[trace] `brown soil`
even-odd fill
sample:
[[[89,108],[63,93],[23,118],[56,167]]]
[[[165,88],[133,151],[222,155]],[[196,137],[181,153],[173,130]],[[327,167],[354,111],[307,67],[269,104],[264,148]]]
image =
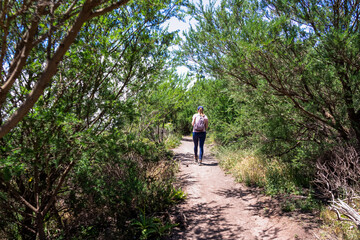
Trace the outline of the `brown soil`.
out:
[[[283,213],[280,209],[280,205],[279,200],[264,195],[257,189],[249,188],[240,183],[236,183],[232,177],[225,174],[220,168],[217,161],[206,146],[203,163],[200,167],[194,162],[193,151],[193,145],[191,137],[185,137],[179,147],[174,149],[175,157],[179,161],[180,171],[178,175],[179,183],[188,195],[187,200],[182,204],[177,206],[175,222],[181,223],[173,235],[170,239],[174,240],[179,239],[201,239],[205,240],[214,239],[224,239],[265,240],[274,239],[278,240],[297,239],[316,239],[318,225],[316,217],[310,214],[304,214],[296,212],[290,213]]]

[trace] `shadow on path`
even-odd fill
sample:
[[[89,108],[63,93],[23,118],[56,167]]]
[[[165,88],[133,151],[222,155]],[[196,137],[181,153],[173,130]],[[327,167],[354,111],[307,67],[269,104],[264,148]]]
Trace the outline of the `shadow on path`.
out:
[[[241,232],[245,230],[240,226],[228,223],[224,217],[224,211],[232,206],[228,204],[221,206],[211,206],[214,202],[198,204],[189,209],[184,211],[181,213],[186,216],[185,229],[175,229],[173,236],[169,240],[189,239],[184,236],[188,236],[188,232],[193,232],[194,234],[191,239],[203,240],[212,239],[216,240],[225,239],[239,239],[237,237],[240,231]],[[207,228],[200,227],[205,225]]]
[[[175,207],[171,214],[175,223],[180,224],[173,231],[172,235],[166,240],[213,240],[217,239],[222,240],[282,240],[295,239],[311,239],[311,233],[318,225],[311,214],[303,214],[299,212],[291,213],[283,213],[281,210],[281,199],[278,199],[265,196],[260,188],[246,187],[235,183],[224,174],[218,167],[218,163],[214,155],[213,155],[206,150],[202,166],[195,166],[194,155],[192,152],[192,140],[189,136],[182,139],[182,147],[177,149],[175,153],[174,159],[179,163],[181,170],[177,176],[177,183],[189,193],[189,198],[183,203]]]
[[[178,161],[183,165],[195,164],[194,163],[194,155],[189,153],[176,153],[174,157],[174,159]]]
[[[253,198],[257,197],[256,196],[253,191],[251,191],[248,189],[242,189],[239,187],[240,188],[230,189],[223,189],[216,192],[215,193],[220,196],[222,196],[226,198],[230,198],[243,199],[244,201],[248,201],[250,199],[245,199],[245,197],[250,196]]]
[[[214,202],[203,204],[198,204],[189,209],[180,213],[186,216],[185,225],[181,228],[175,228],[171,237],[167,238],[167,240],[186,240],[190,239],[197,240],[248,240],[274,240],[279,239],[280,228],[273,225],[268,226],[257,233],[257,237],[253,235],[249,239],[249,232],[252,232],[252,229],[247,228],[246,224],[243,226],[228,222],[224,215],[226,214],[226,210],[233,207],[231,204],[211,206],[216,203]],[[193,233],[191,238],[187,237],[192,233]]]
[[[254,212],[254,215],[270,218],[274,216],[287,217],[300,224],[306,232],[310,232],[317,228],[321,224],[321,220],[316,217],[316,213],[304,213],[299,210],[294,211],[290,212],[285,212],[281,210],[283,205],[286,201],[286,199],[282,199],[280,195],[277,197],[265,197],[258,199],[256,203],[253,204],[249,204],[247,209]]]
[[[194,160],[194,154],[188,153],[177,153],[174,155],[174,159],[178,161],[182,165],[186,165],[197,164]],[[202,162],[202,166],[218,166],[218,162],[215,160],[213,155],[209,154],[209,155],[204,156],[204,161]]]
[[[192,136],[191,138],[187,137],[186,139],[184,136],[181,140],[181,141],[192,142],[193,142]]]

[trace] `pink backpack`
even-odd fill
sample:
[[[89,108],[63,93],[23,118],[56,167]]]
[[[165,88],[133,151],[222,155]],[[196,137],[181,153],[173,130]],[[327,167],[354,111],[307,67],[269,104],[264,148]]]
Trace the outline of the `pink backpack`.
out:
[[[205,131],[205,119],[203,115],[202,117],[199,113],[199,115],[195,117],[195,119],[194,130],[199,131]]]

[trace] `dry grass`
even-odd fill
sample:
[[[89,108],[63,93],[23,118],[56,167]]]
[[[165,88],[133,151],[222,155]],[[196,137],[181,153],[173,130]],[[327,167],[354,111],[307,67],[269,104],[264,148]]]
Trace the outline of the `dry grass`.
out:
[[[283,163],[276,159],[267,160],[257,155],[256,155],[254,151],[247,150],[238,150],[234,151],[227,149],[221,149],[218,153],[218,157],[220,160],[220,164],[224,170],[231,174],[235,177],[237,181],[246,183],[248,185],[256,185],[262,187],[269,186],[270,183],[274,183],[280,179],[285,180],[289,180],[289,170],[287,165]]]
[[[264,164],[260,159],[252,155],[247,155],[249,156],[243,156],[237,159],[234,163],[234,165],[231,171],[238,181],[243,182],[244,182],[249,185],[255,185],[264,186],[266,181],[266,172]]]

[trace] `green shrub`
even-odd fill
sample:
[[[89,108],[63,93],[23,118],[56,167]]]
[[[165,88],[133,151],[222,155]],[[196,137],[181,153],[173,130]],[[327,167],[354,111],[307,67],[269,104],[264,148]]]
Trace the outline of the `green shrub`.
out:
[[[103,150],[90,155],[85,155],[76,166],[73,173],[70,177],[67,185],[59,197],[61,203],[59,217],[67,224],[63,226],[57,225],[56,219],[48,224],[53,224],[49,230],[54,238],[77,239],[96,239],[102,236],[106,238],[111,237],[118,239],[128,239],[136,235],[142,236],[143,240],[147,236],[162,236],[168,233],[173,226],[162,214],[170,207],[186,197],[182,191],[173,187],[174,176],[176,168],[176,164],[164,146],[154,144],[145,139],[136,140],[134,137],[118,134],[114,132],[96,140],[96,148]],[[152,224],[140,228],[141,219]],[[140,224],[130,224],[130,219],[138,219]],[[146,210],[139,210],[146,206]],[[60,229],[56,232],[51,229]]]
[[[182,136],[178,134],[170,134],[165,141],[165,146],[167,149],[171,149],[175,148],[180,145]]]
[[[139,239],[144,240],[151,238],[152,239],[158,239],[161,237],[168,235],[171,231],[172,228],[176,226],[176,224],[172,224],[169,222],[164,221],[158,217],[151,216],[147,216],[145,210],[142,210],[138,218],[131,221],[131,225],[134,226],[137,231],[137,236],[138,234]]]

